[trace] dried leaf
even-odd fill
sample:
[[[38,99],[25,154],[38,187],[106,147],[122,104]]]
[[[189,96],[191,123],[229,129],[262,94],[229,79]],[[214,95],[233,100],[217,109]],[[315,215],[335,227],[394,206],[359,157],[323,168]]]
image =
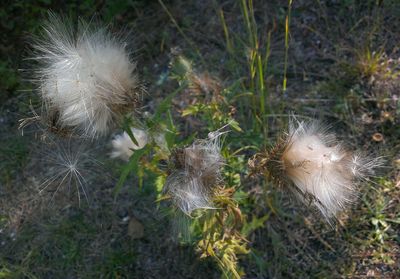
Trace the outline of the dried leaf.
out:
[[[133,239],[139,239],[143,237],[144,235],[144,228],[142,224],[136,219],[133,217],[131,217],[131,218],[128,225],[128,235]]]

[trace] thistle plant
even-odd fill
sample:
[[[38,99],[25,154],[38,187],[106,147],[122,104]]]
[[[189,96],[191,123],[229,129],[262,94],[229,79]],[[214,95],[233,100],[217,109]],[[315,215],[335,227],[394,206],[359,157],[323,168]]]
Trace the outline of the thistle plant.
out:
[[[192,211],[201,208],[213,208],[212,199],[215,190],[222,181],[221,172],[224,162],[224,160],[221,154],[220,137],[222,133],[217,131],[209,133],[208,139],[198,140],[188,147],[175,149],[172,154],[172,167],[170,173],[167,178],[164,188],[165,192],[174,200],[175,205],[181,209],[186,215],[191,215]]]
[[[50,14],[49,21],[44,25],[42,39],[37,39],[34,45],[35,53],[34,59],[40,64],[35,73],[39,95],[43,104],[44,113],[33,118],[43,120],[51,131],[60,131],[92,139],[112,132],[124,118],[139,125],[125,125],[122,133],[116,135],[111,141],[111,158],[119,158],[127,163],[114,190],[117,195],[130,173],[135,173],[140,185],[143,185],[144,173],[151,173],[155,179],[158,201],[169,200],[173,210],[180,210],[198,227],[194,243],[202,258],[212,257],[227,277],[239,278],[244,274],[238,264],[239,255],[250,253],[246,238],[241,232],[246,219],[242,213],[239,200],[234,196],[242,186],[240,182],[242,174],[248,172],[264,176],[268,182],[291,189],[305,204],[318,208],[328,223],[356,199],[360,182],[374,175],[374,170],[383,164],[379,158],[371,158],[346,148],[317,121],[300,121],[293,117],[289,118],[289,131],[269,150],[255,154],[249,161],[249,169],[227,174],[228,160],[250,146],[244,137],[235,144],[244,145],[233,151],[222,143],[222,130],[228,126],[237,132],[243,132],[235,118],[235,108],[223,94],[223,87],[218,78],[208,73],[197,72],[192,63],[182,55],[174,55],[169,70],[171,80],[178,81],[179,88],[169,94],[156,109],[145,114],[137,114],[143,89],[136,74],[136,64],[132,60],[124,40],[111,34],[106,28],[93,27],[81,21],[75,31],[68,19]],[[265,141],[268,131],[266,124],[265,92],[261,56],[258,56],[262,106],[256,111],[261,117],[253,122],[256,133],[262,132]],[[196,118],[208,134],[206,138],[192,140],[198,136],[191,131],[180,134],[179,124],[185,123],[188,117]],[[74,177],[84,191],[83,178],[76,167],[75,157],[62,166],[63,180]],[[174,119],[172,99],[183,91],[181,98],[190,98],[181,108],[179,120]],[[236,182],[228,185],[226,177],[235,177]],[[254,152],[246,152],[244,156],[254,155]]]
[[[79,206],[83,200],[89,203],[90,197],[88,181],[90,176],[98,176],[103,170],[102,163],[95,159],[92,155],[92,150],[84,143],[75,144],[70,138],[61,139],[53,137],[48,139],[44,149],[41,155],[43,163],[48,171],[40,179],[40,183],[37,190],[42,197],[51,196],[51,201],[55,200],[56,195],[66,190],[67,193],[73,193],[77,198]]]
[[[129,161],[129,159],[132,155],[135,150],[141,149],[148,143],[149,139],[148,133],[144,130],[132,127],[131,132],[133,136],[137,143],[134,142],[128,133],[124,131],[123,133],[116,135],[112,142],[112,151],[110,155],[111,158],[119,158],[125,161]]]
[[[370,158],[359,153],[348,150],[336,138],[334,134],[328,133],[327,128],[317,121],[300,121],[292,116],[289,121],[289,128],[287,133],[268,151],[256,154],[249,162],[250,167],[254,173],[263,174],[274,183],[280,186],[287,186],[306,204],[310,204],[318,208],[326,220],[330,221],[356,199],[360,182],[375,174],[376,168],[382,166],[382,158]]]
[[[33,46],[35,53],[32,59],[38,62],[39,66],[35,72],[35,81],[38,85],[38,90],[43,103],[44,112],[42,116],[53,126],[63,129],[69,130],[86,137],[93,137],[106,134],[115,123],[119,119],[126,113],[132,113],[138,107],[141,91],[141,87],[136,72],[136,65],[130,57],[123,39],[113,35],[105,28],[90,25],[81,20],[78,25],[78,30],[74,30],[70,20],[50,13],[48,21],[44,24],[41,36],[35,39]]]
[[[201,258],[211,257],[216,261],[226,278],[240,278],[245,274],[238,264],[238,260],[239,256],[248,254],[250,251],[245,238],[240,232],[244,219],[238,204],[232,197],[235,192],[235,188],[221,187],[215,192],[214,201],[219,210],[213,210],[201,220],[202,228],[202,238],[197,245],[198,250],[201,254]]]

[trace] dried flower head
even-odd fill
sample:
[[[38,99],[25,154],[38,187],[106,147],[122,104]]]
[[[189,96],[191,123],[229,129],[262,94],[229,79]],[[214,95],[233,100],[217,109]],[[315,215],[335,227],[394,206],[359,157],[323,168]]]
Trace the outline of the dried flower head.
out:
[[[129,161],[129,159],[135,150],[142,149],[148,142],[148,134],[143,130],[135,128],[131,128],[132,133],[137,143],[136,145],[131,138],[127,132],[123,132],[122,134],[116,135],[112,141],[112,145],[113,149],[110,155],[111,158],[119,158],[125,161]]]
[[[172,157],[172,169],[170,174],[167,178],[164,188],[165,192],[170,195],[175,205],[179,208],[186,214],[190,216],[194,210],[202,208],[213,208],[212,203],[212,194],[216,186],[221,182],[221,169],[224,163],[224,159],[220,153],[221,149],[220,144],[220,137],[222,133],[217,131],[209,134],[208,139],[197,140],[191,145],[187,147],[174,150]]]
[[[192,73],[188,75],[188,79],[189,85],[188,92],[192,99],[194,99],[193,103],[200,97],[205,102],[209,103],[213,101],[216,102],[220,101],[222,98],[221,94],[222,88],[220,83],[217,78],[213,76],[207,72],[200,73]]]
[[[290,121],[288,134],[281,138],[272,149],[264,154],[257,154],[249,163],[254,173],[263,173],[276,184],[290,186],[301,200],[316,206],[328,221],[334,217],[350,203],[357,197],[357,182],[374,174],[375,168],[381,166],[381,158],[371,159],[345,149],[340,142],[336,140],[334,135],[328,133],[326,128],[316,121],[305,122],[299,121],[292,117]]]
[[[78,132],[82,135],[92,137],[106,133],[113,122],[125,112],[134,110],[137,105],[140,89],[136,73],[136,64],[132,62],[126,49],[126,45],[121,39],[111,35],[105,28],[96,28],[83,22],[79,23],[78,30],[74,32],[72,24],[66,19],[50,14],[49,21],[44,25],[42,38],[35,41],[34,48],[36,52],[34,59],[39,62],[40,66],[36,71],[36,79],[39,85],[42,100],[49,118],[58,125]]]
[[[82,195],[89,203],[89,198],[88,187],[92,180],[105,174],[101,163],[92,156],[90,148],[84,144],[75,142],[70,138],[57,138],[47,137],[48,145],[41,151],[39,162],[43,171],[39,172],[41,183],[38,188],[40,194],[46,196],[51,193],[52,201],[58,193],[67,194],[76,194],[80,205]]]

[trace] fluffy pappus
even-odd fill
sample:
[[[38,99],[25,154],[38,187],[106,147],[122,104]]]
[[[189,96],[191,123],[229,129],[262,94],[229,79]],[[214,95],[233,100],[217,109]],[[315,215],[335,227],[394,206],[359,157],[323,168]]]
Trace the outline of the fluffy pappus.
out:
[[[98,28],[80,21],[76,33],[69,19],[50,14],[48,22],[43,26],[42,36],[36,40],[33,46],[35,51],[33,59],[39,62],[39,66],[35,71],[36,79],[47,115],[60,126],[73,130],[84,136],[92,137],[105,134],[116,120],[124,113],[133,111],[137,106],[141,90],[136,71],[136,65],[131,59],[122,38],[111,35],[106,28]]]
[[[93,157],[90,148],[86,145],[82,144],[78,144],[71,139],[47,137],[48,144],[41,154],[38,162],[43,170],[43,173],[39,173],[41,182],[38,188],[40,195],[46,196],[51,195],[52,201],[58,193],[64,195],[73,193],[77,195],[79,205],[83,196],[89,204],[89,185],[93,183],[94,179],[104,175],[105,171],[101,163]]]
[[[208,139],[197,140],[191,145],[187,147],[174,150],[172,156],[172,165],[170,173],[166,180],[164,187],[164,192],[170,196],[174,204],[183,212],[190,216],[194,210],[203,208],[213,208],[212,201],[213,197],[212,194],[216,187],[221,181],[221,170],[225,161],[221,154],[220,137],[222,133],[219,132],[209,133]]]
[[[129,159],[135,150],[141,149],[148,143],[149,139],[148,133],[144,130],[135,128],[131,128],[132,133],[137,143],[137,144],[134,143],[127,132],[124,132],[115,136],[111,143],[112,143],[112,151],[110,155],[111,158],[119,158],[125,161],[129,161]]]
[[[334,135],[329,133],[327,129],[317,121],[299,121],[293,117],[290,120],[288,133],[280,139],[274,147],[265,153],[256,154],[249,162],[250,167],[254,173],[261,173],[274,182],[279,185],[289,186],[303,202],[316,206],[328,222],[355,200],[357,196],[359,183],[373,175],[376,168],[382,166],[382,158],[371,158],[344,148],[342,143],[337,140]]]

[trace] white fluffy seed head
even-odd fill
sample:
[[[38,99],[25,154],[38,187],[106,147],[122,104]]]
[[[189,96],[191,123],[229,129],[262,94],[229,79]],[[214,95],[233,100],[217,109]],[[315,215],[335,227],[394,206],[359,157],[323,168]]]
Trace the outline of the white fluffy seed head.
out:
[[[326,128],[316,121],[299,121],[292,116],[289,125],[289,132],[276,146],[265,155],[258,156],[250,162],[251,166],[261,172],[266,172],[271,179],[279,184],[290,185],[299,198],[307,204],[311,204],[318,208],[329,223],[342,210],[346,208],[357,196],[359,182],[373,175],[376,168],[382,166],[381,158],[372,159],[359,153],[355,153],[345,149],[340,142],[336,140],[334,135],[328,133]]]
[[[49,20],[43,27],[43,38],[37,40],[34,46],[36,53],[34,59],[40,63],[40,67],[36,71],[42,99],[49,114],[57,117],[58,125],[77,131],[81,134],[90,137],[105,134],[119,115],[126,110],[132,111],[138,101],[139,88],[138,79],[135,73],[136,65],[130,58],[125,45],[119,38],[112,36],[105,28],[96,28],[82,22],[79,23],[78,30],[74,32],[72,23],[67,20],[51,14]]]
[[[143,148],[149,141],[149,137],[145,130],[135,128],[131,128],[132,133],[137,143],[137,144],[134,143],[127,132],[123,132],[122,134],[116,135],[112,141],[112,152],[110,155],[111,158],[119,158],[125,161],[129,161],[129,158],[133,155],[134,150],[138,150]]]
[[[212,208],[212,203],[209,191],[203,183],[200,177],[191,176],[186,172],[182,170],[171,173],[167,178],[165,186],[168,193],[171,197],[174,204],[184,213],[190,216],[194,210],[199,209],[203,209]]]
[[[190,216],[195,209],[202,209],[213,208],[212,203],[212,195],[214,188],[221,182],[221,170],[224,163],[224,160],[221,154],[220,139],[221,133],[211,134],[208,139],[200,140],[196,140],[191,146],[181,149],[176,150],[173,155],[174,166],[172,172],[167,178],[164,188],[164,191],[170,195],[174,203],[181,211]]]
[[[315,121],[308,122],[300,122],[293,118],[290,121],[288,138],[281,158],[284,170],[287,176],[300,191],[303,194],[312,198],[312,202],[321,212],[328,221],[334,217],[357,197],[358,187],[358,182],[365,179],[374,174],[374,170],[382,164],[381,158],[373,159],[349,151],[344,148],[341,143],[336,140],[334,135],[327,133],[327,129],[319,123]]]
[[[80,205],[82,197],[89,203],[89,188],[92,180],[104,174],[104,170],[101,163],[92,156],[90,148],[85,144],[74,142],[70,137],[69,139],[52,137],[47,137],[47,144],[40,156],[38,163],[42,171],[38,173],[41,183],[38,187],[39,194],[46,196],[50,193],[52,201],[57,194],[63,192],[63,195],[70,193],[76,193]]]
[[[289,132],[289,138],[287,146],[282,155],[282,161],[284,169],[288,177],[301,192],[313,198],[313,202],[320,210],[325,217],[330,218],[336,215],[348,203],[352,201],[355,195],[356,191],[353,179],[355,177],[348,168],[351,161],[351,155],[339,146],[341,145],[332,142],[332,136],[330,140],[326,140],[327,135],[320,131],[316,123],[309,125],[299,121],[297,126],[292,123]]]

